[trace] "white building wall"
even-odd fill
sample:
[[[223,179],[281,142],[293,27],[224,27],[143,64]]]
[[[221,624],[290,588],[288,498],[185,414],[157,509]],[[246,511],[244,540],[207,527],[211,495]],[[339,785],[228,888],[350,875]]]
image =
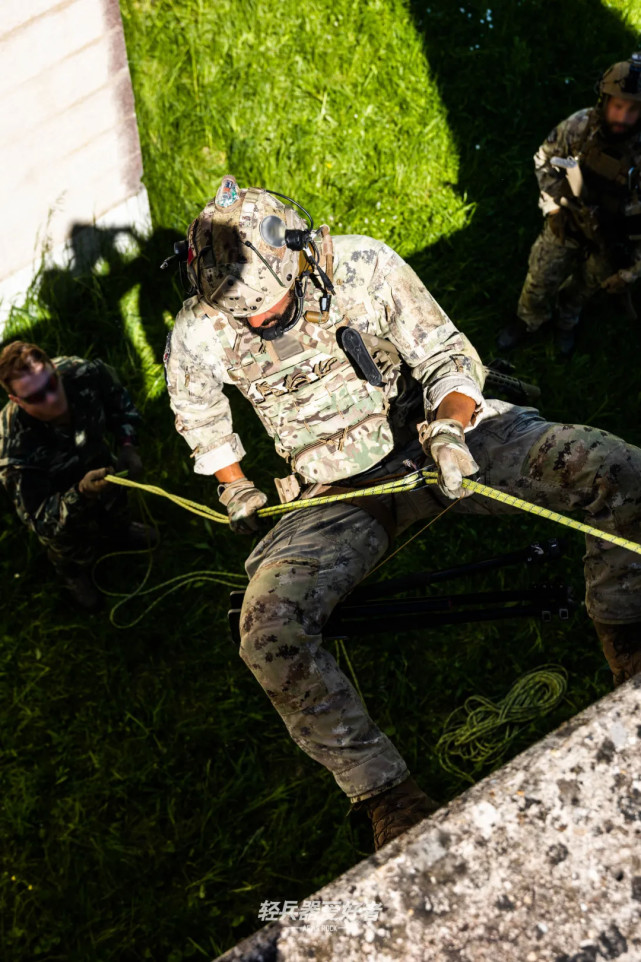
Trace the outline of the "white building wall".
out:
[[[146,190],[141,186],[142,164],[135,111],[118,0],[1,0],[0,11],[0,161],[0,326],[12,302],[19,302],[38,267],[45,245],[52,260],[64,261],[67,254],[66,244],[73,224],[121,225],[145,232],[151,228]]]

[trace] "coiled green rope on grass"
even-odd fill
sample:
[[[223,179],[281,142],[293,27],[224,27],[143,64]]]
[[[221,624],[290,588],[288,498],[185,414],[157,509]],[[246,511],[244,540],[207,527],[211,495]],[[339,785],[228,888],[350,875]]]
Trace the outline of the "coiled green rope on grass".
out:
[[[504,699],[496,703],[485,697],[476,695],[470,697],[447,718],[442,735],[435,748],[435,753],[445,770],[473,784],[477,779],[462,767],[473,768],[478,776],[479,768],[501,761],[513,740],[525,724],[552,711],[564,697],[567,687],[567,672],[559,665],[544,665],[525,674],[516,681]]]

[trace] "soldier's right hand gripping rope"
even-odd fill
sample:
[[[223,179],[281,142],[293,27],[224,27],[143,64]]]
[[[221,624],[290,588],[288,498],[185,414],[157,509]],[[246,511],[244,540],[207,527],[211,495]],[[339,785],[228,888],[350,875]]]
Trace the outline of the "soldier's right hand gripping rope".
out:
[[[264,506],[268,500],[266,495],[262,492],[247,478],[242,478],[226,484],[219,485],[218,492],[219,499],[226,509],[229,518],[231,530],[235,533],[250,534],[258,531],[259,523],[256,513],[258,509]]]
[[[462,487],[462,478],[477,473],[479,468],[465,442],[464,429],[460,422],[454,419],[439,419],[430,423],[424,422],[418,425],[419,440],[425,453],[433,458],[438,471],[438,487],[449,499],[458,499],[472,493]]]

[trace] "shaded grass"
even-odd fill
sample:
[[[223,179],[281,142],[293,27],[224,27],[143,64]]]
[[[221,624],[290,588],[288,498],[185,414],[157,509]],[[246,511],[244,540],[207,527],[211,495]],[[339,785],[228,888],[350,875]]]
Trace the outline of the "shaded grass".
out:
[[[11,333],[40,343],[50,352],[104,357],[118,368],[145,415],[142,448],[148,479],[200,501],[216,503],[212,483],[195,476],[155,376],[170,318],[179,305],[179,291],[156,268],[228,169],[240,179],[290,193],[338,231],[366,232],[385,239],[410,259],[448,311],[490,357],[496,328],[512,311],[537,223],[530,154],[555,120],[591,101],[590,84],[597,67],[629,52],[639,15],[624,3],[502,1],[494,6],[491,29],[480,3],[458,8],[442,0],[426,5],[380,0],[357,10],[345,2],[181,4],[125,0],[122,5],[156,232],[132,259],[120,256],[106,235],[102,257],[83,275],[47,271],[38,296],[15,315]],[[172,960],[212,957],[255,929],[260,901],[303,898],[372,850],[367,825],[352,818],[331,777],[299,752],[233,648],[226,626],[226,591],[193,588],[161,607],[130,632],[116,633],[104,619],[69,612],[35,543],[25,538],[5,503],[2,542],[5,611],[0,652],[2,758],[0,940],[11,960]],[[421,783],[443,801],[465,786],[440,768],[432,750],[448,714],[471,693],[501,699],[518,675],[542,662],[559,661],[571,674],[567,699],[551,716],[526,728],[512,750],[516,752],[609,690],[609,676],[586,616],[580,610],[569,624],[519,622],[418,631],[396,639],[354,639],[347,648],[370,712],[397,743]],[[545,340],[520,356],[520,373],[541,383],[547,416],[592,421],[639,442],[639,426],[631,414],[641,389],[637,369],[621,368],[620,321],[596,303],[578,355],[561,368]],[[500,521],[449,517],[389,564],[385,576],[482,557],[559,533],[545,522],[520,516]],[[158,501],[150,504],[164,536],[152,576],[159,581],[196,568],[241,571],[248,544]],[[247,447],[246,472],[273,496],[271,478],[284,470],[248,405],[234,397],[234,418]],[[511,585],[545,577],[510,569],[460,584],[460,590]],[[571,582],[582,597],[580,538],[549,576]],[[134,586],[145,562],[129,562],[112,577]]]

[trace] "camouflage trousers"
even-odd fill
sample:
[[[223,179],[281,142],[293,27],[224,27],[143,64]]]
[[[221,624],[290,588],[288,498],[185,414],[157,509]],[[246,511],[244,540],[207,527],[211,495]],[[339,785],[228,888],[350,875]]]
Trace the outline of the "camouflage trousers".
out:
[[[43,546],[47,548],[47,555],[57,572],[62,575],[74,574],[78,568],[86,567],[94,562],[104,548],[105,542],[114,539],[127,528],[130,522],[130,516],[126,491],[119,489],[114,493],[109,492],[108,496],[98,499],[88,504],[80,516],[69,520],[54,537],[39,536],[39,540]]]
[[[615,267],[604,250],[594,250],[572,238],[567,238],[562,242],[552,231],[546,218],[543,229],[532,247],[529,258],[528,271],[517,307],[517,315],[531,332],[556,317],[556,326],[562,330],[569,330],[577,326],[582,309],[589,299],[600,287],[603,280],[615,272]]]
[[[386,552],[389,540],[382,524],[357,506],[336,503],[286,514],[251,553],[246,564],[250,580],[241,614],[241,655],[280,714],[290,734],[301,749],[332,772],[339,786],[355,802],[401,782],[408,774],[405,763],[389,739],[370,718],[356,692],[322,642],[322,628],[334,607],[366,576]],[[641,543],[641,450],[597,428],[547,422],[534,410],[491,400],[495,414],[466,435],[469,447],[480,468],[479,479],[488,485],[563,512],[583,509],[590,524]],[[641,621],[641,566],[637,555],[591,536],[586,538],[585,571],[588,613],[597,621],[611,624]],[[400,532],[414,522],[440,513],[449,502],[434,485],[415,492],[382,497]],[[501,514],[517,510],[477,495],[462,499],[452,510],[468,514]],[[403,459],[419,457],[418,441],[381,466],[380,475],[403,473]]]

